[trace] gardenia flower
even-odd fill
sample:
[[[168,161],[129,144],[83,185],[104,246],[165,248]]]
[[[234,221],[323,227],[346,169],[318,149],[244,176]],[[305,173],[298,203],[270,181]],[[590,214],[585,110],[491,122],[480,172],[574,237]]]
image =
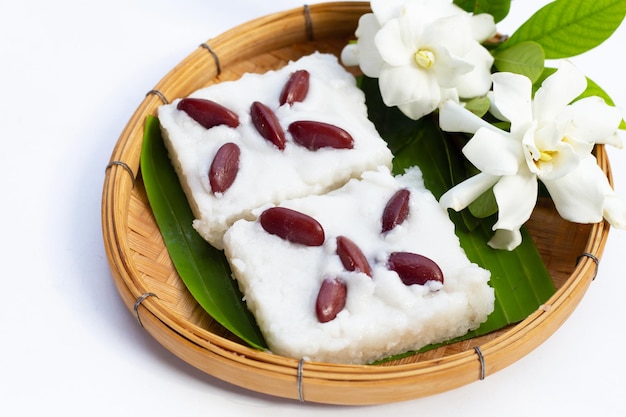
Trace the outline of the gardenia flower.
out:
[[[411,119],[418,119],[435,110],[441,102],[449,99],[472,98],[485,95],[491,87],[491,68],[494,58],[480,43],[495,34],[495,24],[492,16],[487,14],[471,15],[447,0],[375,0],[371,2],[373,13],[362,15],[356,32],[357,42],[346,46],[342,52],[342,61],[347,65],[359,65],[365,75],[379,79],[379,85],[383,100],[388,107],[396,106]]]
[[[521,243],[520,227],[529,219],[537,199],[539,179],[545,186],[562,218],[576,223],[594,223],[606,218],[613,227],[626,228],[626,204],[616,196],[607,179],[591,152],[595,144],[609,144],[618,147],[622,146],[617,130],[623,116],[617,108],[609,106],[600,97],[589,97],[573,102],[586,88],[586,78],[570,62],[565,61],[556,73],[547,78],[532,100],[531,81],[524,76],[508,73],[497,73],[493,75],[492,113],[500,119],[511,123],[510,132],[503,131],[474,115],[457,103],[450,101],[443,104],[440,111],[440,126],[444,131],[474,133],[462,152],[481,172],[452,188],[441,197],[440,205],[460,211],[492,187],[498,207],[498,219],[493,228],[496,232],[488,244],[494,248],[511,250]]]

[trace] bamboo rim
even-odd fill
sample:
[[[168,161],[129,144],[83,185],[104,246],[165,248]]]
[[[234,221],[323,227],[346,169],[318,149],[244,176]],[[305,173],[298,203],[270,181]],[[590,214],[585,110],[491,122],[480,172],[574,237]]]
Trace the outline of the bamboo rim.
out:
[[[240,75],[228,72],[230,68],[261,72],[293,58],[308,48],[329,48],[335,51],[352,37],[360,16],[370,10],[367,2],[333,2],[306,6],[262,17],[234,28],[202,44],[172,70],[148,93],[130,119],[114,148],[106,172],[102,197],[102,228],[106,252],[115,285],[124,303],[145,330],[168,350],[197,368],[213,376],[241,387],[265,394],[304,401],[334,404],[374,404],[402,401],[440,393],[487,377],[525,356],[553,334],[574,310],[597,273],[598,263],[607,240],[609,227],[606,222],[589,225],[575,225],[560,221],[559,228],[579,241],[573,248],[565,248],[565,254],[551,249],[541,253],[550,271],[556,276],[558,290],[543,306],[522,322],[488,336],[467,341],[455,351],[445,350],[382,366],[343,365],[304,362],[251,349],[230,336],[204,328],[178,312],[164,299],[171,294],[153,292],[152,277],[142,269],[146,253],[164,250],[163,245],[136,241],[158,233],[150,213],[133,214],[139,209],[145,208],[139,165],[144,122],[164,102],[188,95],[196,89]],[[530,233],[548,248],[559,238],[552,235],[554,211],[548,204],[538,209],[529,223]],[[609,161],[603,146],[598,145],[596,152],[598,163],[613,184]],[[162,271],[178,289],[181,284],[174,271]],[[547,237],[545,224],[551,224]]]

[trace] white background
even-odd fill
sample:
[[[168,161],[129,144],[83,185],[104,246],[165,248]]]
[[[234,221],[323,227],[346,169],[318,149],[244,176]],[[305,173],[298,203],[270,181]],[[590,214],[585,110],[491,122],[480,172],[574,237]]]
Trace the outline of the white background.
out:
[[[3,147],[0,168],[1,206],[0,227],[2,283],[0,287],[0,415],[144,416],[311,416],[323,413],[335,416],[489,416],[592,415],[626,416],[624,334],[626,330],[626,290],[625,263],[626,231],[612,230],[601,264],[600,273],[573,315],[547,342],[511,366],[476,383],[432,397],[383,406],[343,407],[299,403],[248,392],[206,375],[170,354],[141,328],[122,303],[114,287],[103,248],[100,218],[101,193],[107,162],[123,127],[148,90],[198,45],[232,27],[265,14],[301,6],[300,0],[227,0],[160,0],[87,2],[68,0],[0,1],[0,134]],[[610,42],[574,61],[585,73],[605,88],[619,105],[626,106],[622,64],[618,63],[626,44],[626,27],[622,27]],[[546,1],[515,0],[510,17],[498,27],[508,34]],[[609,149],[618,192],[626,199],[626,151]]]

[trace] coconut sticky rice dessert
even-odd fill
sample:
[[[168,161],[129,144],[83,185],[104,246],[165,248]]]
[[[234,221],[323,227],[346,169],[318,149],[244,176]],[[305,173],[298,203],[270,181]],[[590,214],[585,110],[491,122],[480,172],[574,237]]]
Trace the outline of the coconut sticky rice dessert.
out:
[[[158,114],[166,146],[195,216],[194,227],[204,239],[217,248],[222,249],[222,235],[233,222],[241,218],[251,218],[251,210],[263,205],[312,194],[322,194],[341,186],[364,171],[391,165],[392,155],[368,118],[363,93],[356,85],[355,78],[341,67],[333,55],[315,53],[290,63],[282,69],[261,74],[246,74],[237,81],[224,82],[196,91],[188,97],[160,107]]]
[[[253,312],[271,351],[284,356],[320,362],[363,364],[463,335],[483,323],[494,308],[494,291],[488,284],[490,273],[469,261],[461,248],[452,223],[445,212],[424,186],[419,168],[413,168],[400,177],[393,177],[387,168],[363,173],[362,179],[352,179],[344,187],[326,194],[294,199],[254,210],[255,220],[238,220],[224,235],[225,251],[249,309]]]
[[[363,92],[356,86],[355,78],[341,67],[333,55],[314,53],[277,70],[261,74],[246,74],[238,80],[213,85],[159,108],[159,118],[166,146],[196,218],[193,226],[204,239],[225,253],[249,309],[253,313],[272,353],[319,362],[363,364],[459,336],[479,326],[493,309],[494,294],[488,283],[490,273],[469,261],[460,246],[451,221],[429,191],[425,189],[418,167],[397,178],[391,175],[392,154],[368,118]]]

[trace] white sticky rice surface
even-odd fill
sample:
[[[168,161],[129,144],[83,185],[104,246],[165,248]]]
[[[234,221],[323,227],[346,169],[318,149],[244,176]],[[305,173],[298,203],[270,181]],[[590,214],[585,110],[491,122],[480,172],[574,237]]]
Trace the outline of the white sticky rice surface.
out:
[[[488,284],[490,273],[469,261],[461,247],[447,214],[424,186],[419,168],[413,168],[402,176],[394,178],[386,167],[363,174],[362,180],[352,179],[344,187],[328,194],[286,201],[279,205],[308,214],[320,222],[324,229],[326,238],[323,247],[309,247],[289,242],[266,232],[257,220],[243,220],[236,222],[224,237],[225,251],[249,309],[253,312],[272,352],[281,355],[310,361],[353,364],[363,364],[463,335],[485,321],[494,308],[494,291]],[[404,285],[395,272],[388,270],[386,262],[390,252],[405,251],[421,254],[434,260],[444,272],[444,284]],[[320,324],[315,313],[315,302],[322,281],[328,277],[340,277],[347,285],[346,307],[330,322]],[[388,233],[381,235],[381,214],[389,198],[400,188],[410,188],[410,212],[406,221]],[[373,268],[373,279],[360,272],[347,272],[336,254],[336,237],[342,235],[350,238],[362,249]],[[268,206],[255,210],[254,215],[260,215]]]
[[[240,119],[240,127],[234,128],[222,125],[206,129],[196,122],[184,112],[176,109],[179,99],[159,108],[158,115],[166,146],[196,219],[193,225],[203,238],[221,250],[223,233],[238,218],[252,218],[250,211],[262,205],[313,194],[321,194],[340,187],[351,178],[359,176],[363,171],[375,169],[380,165],[391,166],[392,154],[367,117],[364,94],[356,85],[355,78],[341,67],[333,55],[315,53],[291,63],[279,70],[260,74],[246,73],[239,80],[219,83],[194,92],[190,97],[210,99],[235,112]],[[354,149],[326,149],[311,151],[293,142],[288,132],[286,147],[282,152],[258,133],[251,121],[250,106],[255,101],[260,101],[274,111],[285,131],[291,122],[298,120],[311,120],[333,124],[349,132],[354,140]],[[208,176],[209,168],[218,149],[226,142],[233,142],[241,148],[239,172],[232,186],[222,194],[212,194]],[[291,73],[299,69],[307,69],[310,74],[309,92],[304,101],[289,105],[279,106],[279,96]]]

